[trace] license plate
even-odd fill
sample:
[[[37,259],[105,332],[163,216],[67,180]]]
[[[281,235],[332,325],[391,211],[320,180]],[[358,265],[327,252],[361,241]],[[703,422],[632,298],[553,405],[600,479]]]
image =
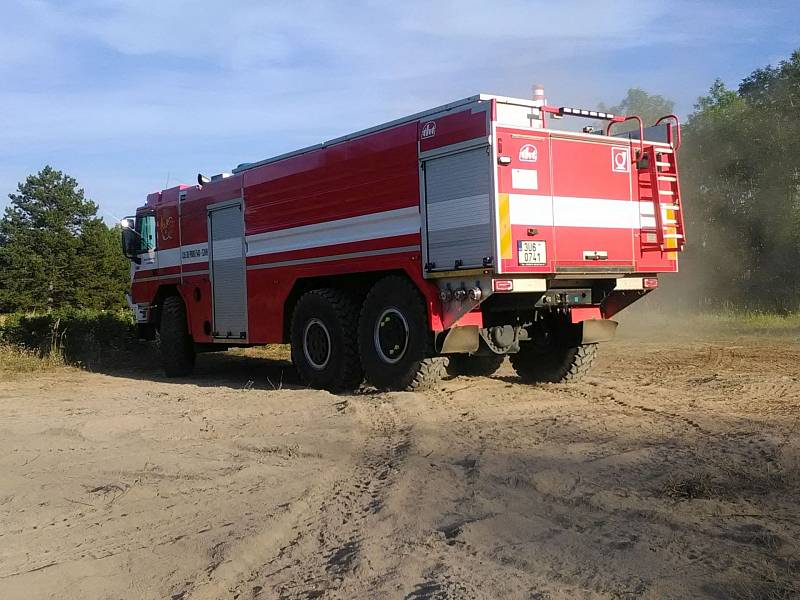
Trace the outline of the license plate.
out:
[[[547,263],[546,248],[546,241],[534,241],[520,240],[518,243],[518,261],[519,265],[544,265]]]

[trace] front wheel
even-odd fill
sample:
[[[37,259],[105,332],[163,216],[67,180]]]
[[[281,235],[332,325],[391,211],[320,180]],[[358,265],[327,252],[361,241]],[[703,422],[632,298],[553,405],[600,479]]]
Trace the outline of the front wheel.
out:
[[[190,375],[194,369],[195,359],[195,350],[193,341],[189,331],[185,306],[182,299],[178,296],[171,296],[164,299],[162,306],[159,333],[159,342],[163,369],[167,377],[180,377]]]
[[[552,345],[542,349],[531,342],[522,343],[519,353],[509,355],[511,363],[517,373],[525,382],[534,383],[539,382],[564,383],[577,381],[589,372],[596,356],[597,344],[588,344],[570,347],[564,347]]]
[[[418,290],[407,280],[398,276],[389,276],[375,284],[365,299],[359,320],[358,333],[358,346],[367,381],[379,389],[388,389],[413,391],[433,387],[445,373],[446,358],[430,356],[432,348],[424,301]]]

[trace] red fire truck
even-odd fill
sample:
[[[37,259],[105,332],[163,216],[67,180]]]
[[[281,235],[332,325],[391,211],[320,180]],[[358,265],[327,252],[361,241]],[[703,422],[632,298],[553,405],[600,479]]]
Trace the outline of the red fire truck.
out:
[[[617,324],[609,318],[658,286],[658,273],[677,271],[677,256],[685,240],[675,152],[680,144],[680,124],[672,114],[646,129],[640,118],[480,94],[313,146],[238,167],[226,173],[149,194],[145,205],[124,222],[123,249],[132,262],[130,301],[142,338],[159,338],[165,374],[183,376],[193,371],[196,353],[259,344],[290,343],[293,362],[304,384],[336,391],[352,389],[364,381],[381,389],[420,389],[446,373],[492,374],[507,356],[520,377],[528,381],[566,382],[584,375],[595,357],[597,343],[612,338]],[[605,128],[568,131],[558,123],[571,118],[600,120]],[[625,120],[635,125],[633,132],[613,132]]]

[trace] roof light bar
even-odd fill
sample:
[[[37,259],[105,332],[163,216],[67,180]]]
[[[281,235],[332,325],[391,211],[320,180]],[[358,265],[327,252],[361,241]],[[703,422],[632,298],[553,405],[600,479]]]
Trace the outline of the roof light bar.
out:
[[[559,115],[562,116],[566,115],[606,120],[611,120],[615,117],[613,114],[600,111],[589,110],[570,107],[559,107]]]

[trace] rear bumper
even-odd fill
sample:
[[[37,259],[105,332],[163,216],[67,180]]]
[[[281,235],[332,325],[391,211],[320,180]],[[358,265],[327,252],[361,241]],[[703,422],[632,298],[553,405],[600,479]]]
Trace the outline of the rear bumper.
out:
[[[588,274],[584,273],[577,274],[567,277],[553,276],[547,277],[509,277],[495,276],[492,280],[492,292],[497,293],[530,292],[544,292],[554,287],[548,283],[549,280],[556,281],[560,279],[566,279],[576,282],[577,287],[581,283],[589,285],[592,281],[603,280],[615,280],[614,290],[623,290],[628,291],[650,289],[657,286],[657,277],[651,274],[645,275],[635,275],[619,277],[614,274],[605,273],[601,274],[597,273]]]
[[[484,322],[482,315],[486,310],[508,312],[537,310],[554,308],[570,310],[572,323],[577,324],[587,320],[609,318],[659,285],[658,278],[652,273],[638,273],[622,277],[610,273],[589,275],[585,274],[569,278],[561,278],[557,276],[523,276],[507,277],[486,272],[478,274],[467,272],[435,278],[441,310],[441,322],[437,331],[442,331],[455,326],[476,325],[481,328]]]

